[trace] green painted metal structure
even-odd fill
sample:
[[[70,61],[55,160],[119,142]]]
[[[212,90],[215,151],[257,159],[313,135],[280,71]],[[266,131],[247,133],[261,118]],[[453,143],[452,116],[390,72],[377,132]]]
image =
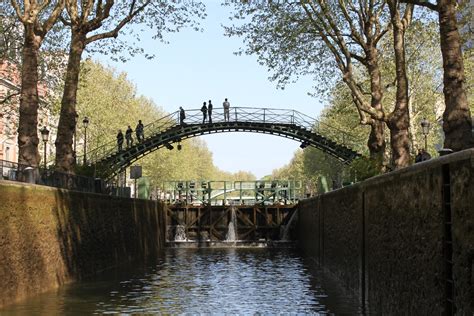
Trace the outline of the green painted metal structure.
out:
[[[178,111],[170,114],[144,127],[144,141],[118,152],[115,142],[111,142],[88,153],[89,161],[95,168],[97,175],[107,178],[111,178],[116,175],[142,157],[160,148],[174,149],[173,143],[179,143],[188,138],[209,134],[227,132],[251,132],[269,134],[296,140],[301,142],[301,147],[313,146],[347,164],[360,155],[350,147],[354,142],[354,138],[348,133],[320,123],[316,120],[300,112],[293,110],[262,108],[236,107],[231,109],[229,121],[224,120],[223,110],[219,109],[214,111],[212,117],[212,124],[208,121],[202,123],[202,114],[200,110],[187,110],[185,122],[180,122]]]
[[[270,180],[266,181],[262,180],[254,181],[221,181],[194,180],[190,181],[167,181],[162,184],[161,199],[170,204],[199,205],[248,205],[263,204],[267,205],[278,204],[286,205],[291,204],[295,204],[304,197],[304,188],[301,181],[297,180]]]

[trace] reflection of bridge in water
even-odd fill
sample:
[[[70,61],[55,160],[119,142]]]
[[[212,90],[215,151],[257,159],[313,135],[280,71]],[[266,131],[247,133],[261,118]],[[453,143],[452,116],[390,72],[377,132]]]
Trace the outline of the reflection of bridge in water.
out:
[[[116,143],[113,141],[93,150],[88,153],[89,161],[95,168],[100,176],[107,178],[111,178],[121,172],[131,164],[149,153],[161,148],[174,149],[173,144],[177,143],[177,149],[181,149],[181,141],[186,139],[203,135],[226,132],[250,132],[268,134],[292,139],[301,143],[301,148],[312,146],[319,149],[344,163],[348,163],[360,155],[352,149],[356,140],[349,134],[336,128],[325,125],[310,117],[298,111],[282,109],[256,108],[237,107],[231,109],[230,121],[224,120],[222,109],[214,110],[211,122],[202,123],[202,113],[198,110],[186,110],[186,118],[182,124],[179,119],[179,112],[174,112],[144,127],[144,140],[118,153]]]
[[[169,204],[167,210],[167,241],[176,241],[175,236],[179,234],[179,241],[215,242],[228,240],[229,224],[235,229],[235,238],[240,241],[281,240],[281,233],[288,224],[291,218],[296,211],[298,200],[304,197],[304,189],[301,181],[291,180],[261,180],[257,181],[169,181],[163,183],[162,192],[162,197]]]

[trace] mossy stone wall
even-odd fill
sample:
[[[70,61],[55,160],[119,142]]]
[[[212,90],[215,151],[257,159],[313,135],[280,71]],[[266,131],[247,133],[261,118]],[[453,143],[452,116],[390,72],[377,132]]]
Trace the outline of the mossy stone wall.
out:
[[[164,247],[164,207],[160,202],[111,197],[104,195],[75,192],[35,185],[22,184],[5,181],[0,182],[0,307],[28,297],[57,287],[64,283],[79,279],[116,265],[133,260],[144,260],[158,254]]]

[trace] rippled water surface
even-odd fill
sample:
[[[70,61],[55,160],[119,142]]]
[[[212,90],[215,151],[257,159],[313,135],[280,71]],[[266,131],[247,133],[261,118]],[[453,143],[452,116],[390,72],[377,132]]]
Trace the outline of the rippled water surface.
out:
[[[297,251],[289,249],[168,249],[157,261],[147,266],[136,266],[108,272],[92,280],[69,285],[0,311],[0,315],[28,315],[39,314],[48,315],[59,314],[63,315],[102,314],[186,314],[274,314],[281,313],[304,314],[357,314],[357,305],[354,299],[342,295],[340,289],[311,267],[315,264],[301,257]]]

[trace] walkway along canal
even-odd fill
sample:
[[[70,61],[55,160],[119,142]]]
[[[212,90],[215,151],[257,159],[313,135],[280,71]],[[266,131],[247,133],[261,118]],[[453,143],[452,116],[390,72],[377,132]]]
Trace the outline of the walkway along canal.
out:
[[[426,162],[300,202],[295,222],[298,244],[304,252],[303,256],[295,249],[197,248],[191,249],[165,248],[166,234],[165,205],[152,201],[124,199],[0,181],[0,280],[0,314],[28,313],[35,311],[66,313],[153,312],[173,313],[190,312],[242,313],[263,312],[333,312],[337,314],[374,314],[469,315],[473,314],[474,202],[474,150],[467,150]],[[219,224],[215,236],[220,235],[228,243],[233,243],[229,230],[238,236],[243,217],[232,207],[226,214],[227,225]],[[201,237],[203,232],[189,225],[188,230]],[[258,239],[268,240],[270,236],[257,232]],[[126,262],[133,262],[132,269],[126,267]],[[120,265],[118,270],[105,269]]]

